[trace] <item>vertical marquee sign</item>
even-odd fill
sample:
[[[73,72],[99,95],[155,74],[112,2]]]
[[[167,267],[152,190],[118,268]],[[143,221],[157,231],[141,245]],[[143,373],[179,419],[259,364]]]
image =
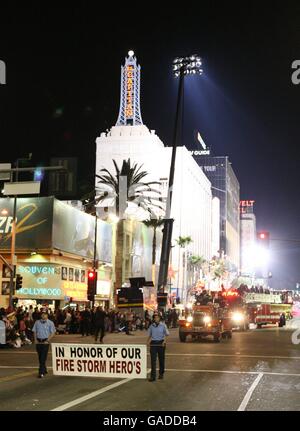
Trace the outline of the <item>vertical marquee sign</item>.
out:
[[[127,79],[126,88],[126,105],[125,114],[127,119],[133,119],[133,101],[134,75],[134,69],[133,65],[127,65],[126,68],[126,81]]]
[[[137,64],[137,61],[133,51],[129,51],[128,56],[125,60],[125,65],[121,67],[121,83],[120,106],[118,119],[116,126],[132,125],[134,126],[143,124],[141,116],[140,103],[140,65]]]

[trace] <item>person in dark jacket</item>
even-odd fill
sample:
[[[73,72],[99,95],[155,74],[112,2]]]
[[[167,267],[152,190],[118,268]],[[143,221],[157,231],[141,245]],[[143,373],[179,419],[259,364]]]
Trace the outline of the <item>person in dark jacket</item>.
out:
[[[81,332],[82,336],[86,335],[88,336],[90,332],[91,320],[91,315],[90,311],[88,307],[85,307],[85,310],[81,312]]]
[[[105,318],[107,317],[107,313],[99,306],[100,307],[97,307],[94,317],[95,331],[95,342],[97,342],[98,336],[100,331],[100,343],[103,343],[103,339],[105,334]]]

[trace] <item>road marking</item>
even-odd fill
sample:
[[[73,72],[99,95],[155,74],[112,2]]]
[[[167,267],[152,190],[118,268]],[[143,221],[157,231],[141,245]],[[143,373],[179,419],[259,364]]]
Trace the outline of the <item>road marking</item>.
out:
[[[25,372],[17,374],[12,375],[10,376],[0,377],[0,382],[6,382],[20,378],[30,376],[36,374],[36,371],[31,371],[29,372]]]
[[[190,356],[211,357],[235,357],[242,358],[240,357],[247,358],[256,358],[277,359],[287,359],[300,360],[300,356],[293,357],[287,356],[280,356],[260,355],[252,355],[232,354],[208,354],[202,353],[204,354],[198,353],[166,353],[166,356]]]
[[[50,411],[62,411],[66,410],[93,398],[106,392],[117,387],[126,383],[133,380],[135,380],[131,378],[127,378],[129,379],[122,380],[118,382],[105,387],[99,390],[93,392],[80,398],[74,400],[70,402],[53,409]]]
[[[173,369],[167,368],[166,371],[177,372],[188,372],[209,373],[215,373],[236,374],[243,374],[258,375],[262,372],[260,371],[253,371],[223,370],[200,369]],[[270,372],[263,372],[264,375],[289,376],[296,377],[300,377],[300,373],[290,373]]]
[[[200,369],[173,369],[169,368],[165,370],[167,371],[176,372],[189,372],[210,373],[214,373],[243,374],[247,374],[256,375],[260,374],[261,371],[254,371],[222,370]],[[264,371],[263,374],[266,375],[287,376],[300,377],[300,373],[292,373],[274,372],[270,372]],[[0,369],[33,369],[37,370],[38,368],[39,367],[29,366],[0,366]],[[47,369],[53,369],[53,367],[51,367],[47,366]],[[150,371],[150,369],[147,369],[147,375]]]
[[[73,407],[84,402],[115,388],[122,385],[127,383],[128,382],[135,380],[136,379],[130,378],[126,378],[128,379],[122,380],[120,381],[100,389],[70,402],[62,405],[56,408],[51,410],[52,411],[63,411]],[[147,374],[152,370],[148,369]]]
[[[300,360],[300,356],[281,356],[259,355],[253,355],[231,354],[226,354],[200,353],[166,353],[166,356],[189,356],[210,357],[227,357],[248,358],[254,358],[275,359],[281,359]],[[36,352],[28,352],[16,351],[18,352],[12,351],[14,352],[1,352],[0,355],[1,357],[1,354],[36,354]],[[146,354],[150,355],[150,352]]]
[[[243,400],[238,409],[238,411],[245,411],[246,408],[248,404],[255,389],[259,383],[264,374],[265,373],[259,373],[257,377],[247,392]]]

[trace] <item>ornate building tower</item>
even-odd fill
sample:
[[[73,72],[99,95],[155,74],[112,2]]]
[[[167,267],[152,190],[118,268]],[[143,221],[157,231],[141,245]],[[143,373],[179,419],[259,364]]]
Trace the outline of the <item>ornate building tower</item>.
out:
[[[130,50],[126,59],[125,57],[125,65],[121,67],[121,82],[120,105],[119,114],[116,126],[132,125],[134,126],[139,125],[143,125],[140,108],[140,75],[141,67],[137,63],[136,57],[134,56],[134,52]]]

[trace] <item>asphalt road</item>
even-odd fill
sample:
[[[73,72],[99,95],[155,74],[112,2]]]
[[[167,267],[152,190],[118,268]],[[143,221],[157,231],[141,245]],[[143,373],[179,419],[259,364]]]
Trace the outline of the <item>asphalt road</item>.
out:
[[[165,379],[151,382],[141,379],[100,378],[53,376],[51,369],[51,355],[47,356],[49,373],[44,379],[37,379],[37,357],[34,346],[25,346],[20,349],[0,349],[0,411],[49,411],[53,410],[102,411],[186,411],[277,411],[300,410],[300,345],[293,344],[291,340],[292,331],[280,328],[270,328],[245,332],[235,332],[231,340],[222,340],[220,344],[209,340],[180,343],[178,339],[178,329],[172,329],[168,342],[166,353],[166,370]],[[105,344],[145,344],[147,336],[145,332],[136,331],[131,337],[124,334],[108,334],[105,338]],[[52,341],[67,343],[93,343],[93,337],[82,337],[78,335],[58,335]]]

